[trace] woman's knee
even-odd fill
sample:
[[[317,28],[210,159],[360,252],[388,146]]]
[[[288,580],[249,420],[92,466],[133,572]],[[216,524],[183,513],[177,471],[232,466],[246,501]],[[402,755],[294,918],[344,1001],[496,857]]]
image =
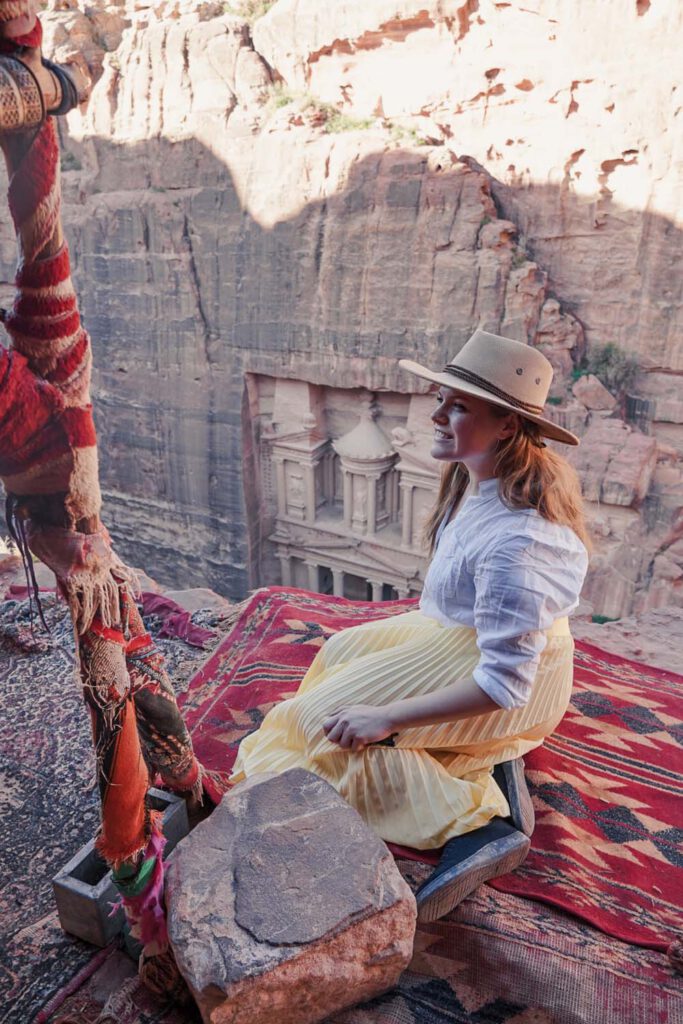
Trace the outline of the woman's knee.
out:
[[[354,635],[359,627],[351,627],[348,629],[341,630],[328,637],[321,649],[321,655],[325,665],[330,666],[346,661],[354,649],[356,637]]]

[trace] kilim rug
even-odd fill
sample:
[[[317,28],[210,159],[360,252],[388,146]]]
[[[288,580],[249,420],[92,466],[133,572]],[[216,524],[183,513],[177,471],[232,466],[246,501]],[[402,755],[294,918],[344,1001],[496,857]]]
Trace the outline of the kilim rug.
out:
[[[495,881],[496,889],[545,901],[576,915],[622,940],[664,951],[681,930],[683,881],[681,802],[683,775],[681,717],[683,677],[609,655],[586,643],[577,643],[574,693],[571,706],[553,739],[525,759],[538,819],[530,855],[518,872]],[[277,587],[257,591],[245,605],[233,629],[193,679],[183,699],[184,711],[199,757],[207,767],[228,774],[241,739],[255,728],[273,704],[293,694],[320,645],[334,632],[362,622],[403,612],[415,602],[364,603]]]
[[[680,982],[664,954],[623,943],[552,907],[482,887],[445,920],[417,928],[413,961],[393,992],[330,1018],[325,1024],[683,1024],[683,1001]],[[156,1005],[138,982],[132,962],[113,949],[107,961],[48,1019],[55,1024],[200,1024],[190,1010]],[[399,862],[401,870],[421,869],[425,866]]]
[[[571,911],[616,938],[663,950],[683,929],[683,676],[621,659],[585,642],[576,642],[574,691],[569,709],[555,734],[524,760],[537,813],[530,857],[516,872],[491,883],[503,891],[542,900]]]

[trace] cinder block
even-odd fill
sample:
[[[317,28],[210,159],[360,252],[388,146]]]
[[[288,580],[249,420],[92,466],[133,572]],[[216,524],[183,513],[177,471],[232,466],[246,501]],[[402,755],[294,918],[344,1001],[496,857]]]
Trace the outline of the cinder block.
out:
[[[60,923],[63,930],[97,946],[105,947],[123,926],[124,916],[121,908],[111,917],[112,906],[120,898],[110,870],[95,848],[95,840],[91,840],[53,877],[53,890]],[[189,826],[185,801],[177,795],[156,789],[149,789],[150,807],[163,813],[162,826],[167,842],[165,849],[166,856],[189,831]]]

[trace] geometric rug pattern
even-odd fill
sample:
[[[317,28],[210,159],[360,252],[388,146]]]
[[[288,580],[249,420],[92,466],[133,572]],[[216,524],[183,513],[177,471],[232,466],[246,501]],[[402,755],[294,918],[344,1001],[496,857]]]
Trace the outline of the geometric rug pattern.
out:
[[[483,886],[446,920],[417,929],[415,960],[395,991],[375,1002],[338,1015],[333,1024],[455,1024],[474,1021],[490,1024],[578,1024],[583,1021],[683,1024],[680,982],[662,952],[616,941],[548,904],[583,899],[581,873],[603,872],[622,859],[601,841],[634,851],[645,868],[635,898],[617,869],[613,874],[614,897],[604,882],[599,890],[608,916],[618,922],[647,889],[648,864],[676,879],[675,818],[633,795],[636,782],[649,789],[677,791],[680,761],[660,734],[668,730],[681,739],[671,707],[680,697],[680,678],[615,658],[582,643],[577,650],[577,685],[571,713],[577,715],[577,731],[561,728],[545,749],[553,759],[530,766],[542,843],[523,867],[525,887],[542,889],[539,902]],[[0,602],[0,820],[6,840],[0,845],[0,1023],[19,1024],[48,1019],[39,1010],[60,997],[72,977],[94,965],[92,948],[60,931],[52,900],[50,877],[94,831],[98,817],[90,737],[79,688],[73,677],[73,638],[65,606],[47,594],[43,599],[52,635],[31,634],[27,601]],[[255,594],[236,623],[210,656],[179,641],[157,639],[178,692],[191,687],[184,699],[196,742],[209,766],[228,772],[240,738],[257,726],[271,704],[294,690],[323,638],[346,625],[405,610],[411,604],[363,605],[275,588]],[[80,1024],[191,1024],[191,1012],[152,1003],[133,975],[131,962],[115,949],[50,1020],[69,1015]],[[666,911],[666,879],[653,876],[651,912],[633,913],[635,923],[659,949],[665,945],[679,910]],[[604,838],[574,851],[570,844],[585,831],[594,838],[597,820]],[[196,624],[226,631],[218,615],[196,613]],[[429,869],[417,862],[402,862],[402,871],[417,878]],[[571,882],[562,868],[564,855],[580,872]],[[605,765],[611,766],[612,789],[588,777],[605,778]],[[589,921],[594,899],[587,899],[581,914]],[[560,857],[544,848],[558,837]],[[621,678],[617,696],[604,681]],[[152,617],[146,625],[157,638],[160,626]],[[112,1014],[102,1017],[105,1002]]]
[[[681,856],[681,797],[683,793],[682,715],[683,677],[611,655],[583,642],[576,644],[574,691],[569,709],[553,737],[526,757],[527,774],[537,814],[530,856],[517,871],[491,883],[496,889],[549,903],[578,916],[617,938],[663,951],[682,930],[683,862]],[[240,740],[256,727],[273,704],[293,694],[324,639],[344,627],[406,611],[415,602],[366,603],[273,586],[254,592],[232,628],[191,682],[181,701],[197,752],[204,765],[228,777]]]
[[[394,990],[383,996],[329,1018],[326,1024],[589,1024],[683,1024],[680,976],[676,976],[664,954],[622,943],[553,908],[483,886],[446,919],[417,929],[413,960]],[[132,963],[113,950],[111,959],[61,1007],[59,1016],[71,1024],[188,1024],[197,1020],[186,1010],[156,1005],[137,981]]]
[[[528,860],[513,874],[493,883],[496,888],[567,908],[616,938],[662,950],[683,930],[683,729],[682,725],[683,677],[616,657],[582,641],[576,645],[574,691],[569,709],[556,733],[525,760],[536,811],[536,827]]]

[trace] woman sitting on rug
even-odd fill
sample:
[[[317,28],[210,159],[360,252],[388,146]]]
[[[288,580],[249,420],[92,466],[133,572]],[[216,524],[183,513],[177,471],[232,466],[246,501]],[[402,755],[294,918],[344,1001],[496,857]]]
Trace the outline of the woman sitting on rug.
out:
[[[294,697],[272,708],[259,729],[242,740],[232,781],[260,772],[303,767],[326,779],[385,840],[423,850],[443,848],[439,866],[416,894],[421,921],[444,916],[481,882],[517,867],[527,854],[534,812],[524,783],[522,755],[541,744],[559,723],[569,703],[573,673],[573,644],[566,616],[577,606],[588,563],[579,481],[567,462],[543,443],[543,437],[578,445],[578,438],[543,417],[543,407],[552,378],[552,366],[537,349],[478,329],[442,373],[402,359],[401,367],[437,385],[432,455],[445,464],[438,499],[426,529],[433,554],[418,610],[340,631],[323,645]]]

